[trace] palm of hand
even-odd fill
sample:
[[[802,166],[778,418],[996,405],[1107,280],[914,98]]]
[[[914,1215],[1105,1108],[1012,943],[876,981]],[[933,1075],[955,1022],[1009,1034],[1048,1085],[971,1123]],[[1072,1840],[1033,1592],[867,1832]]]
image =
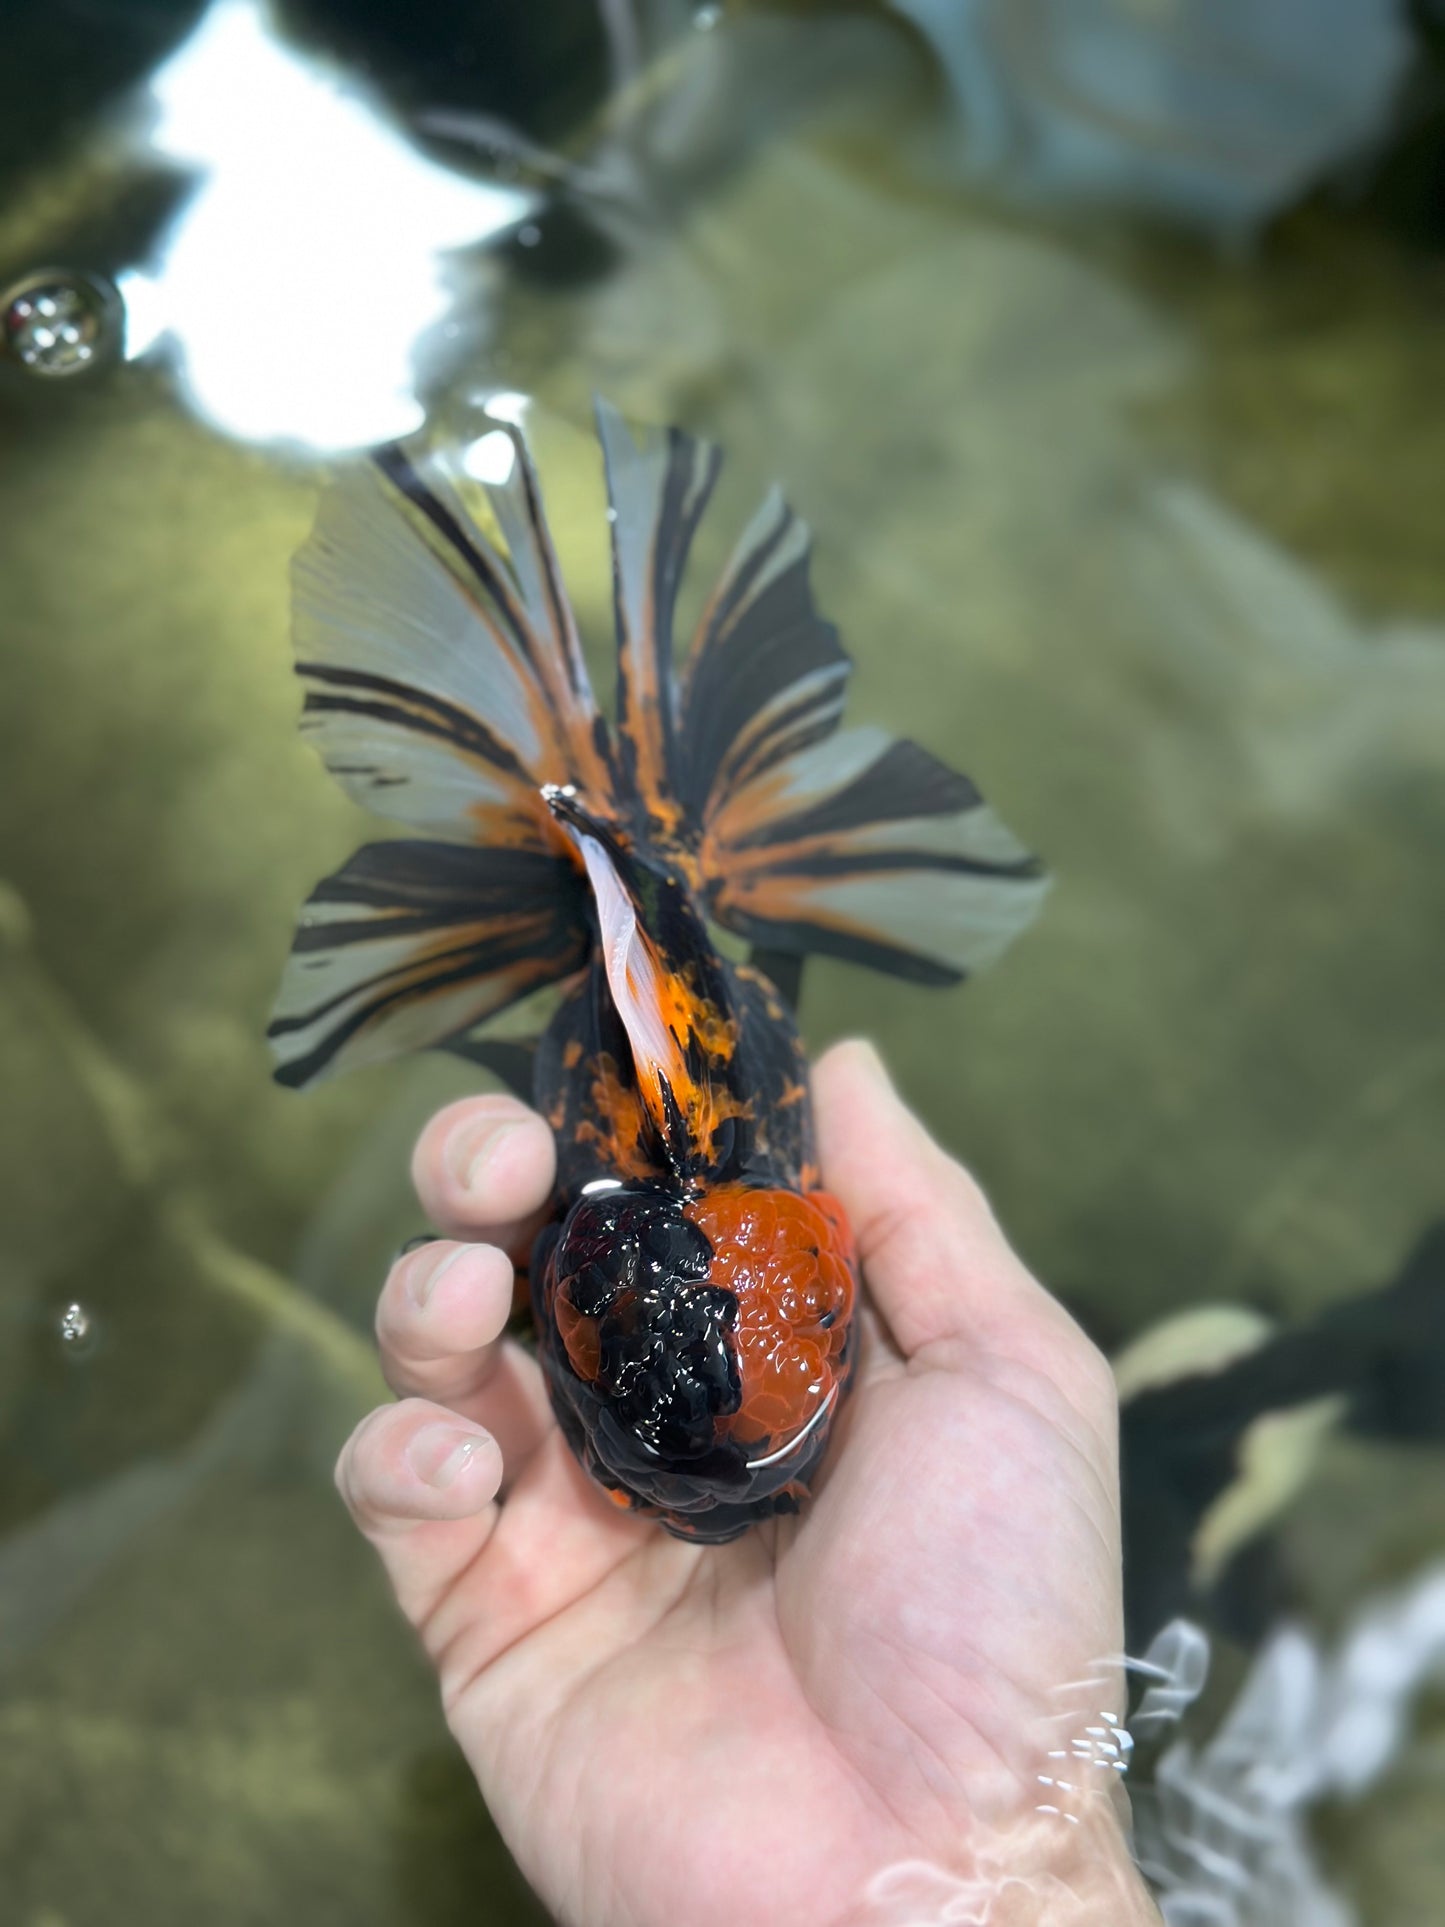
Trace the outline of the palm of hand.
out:
[[[492,1427],[510,1481],[503,1505],[488,1504],[502,1470],[485,1434],[468,1448],[432,1405],[411,1399],[369,1419],[343,1454],[340,1479],[437,1665],[449,1718],[517,1861],[561,1918],[587,1927],[841,1922],[884,1868],[921,1859],[966,1874],[1027,1816],[1053,1694],[1119,1648],[1119,1575],[1111,1384],[1097,1353],[1010,1254],[972,1183],[924,1137],[863,1052],[839,1052],[818,1067],[819,1122],[827,1181],[850,1209],[880,1320],[868,1317],[861,1373],[811,1508],[716,1549],[685,1545],[613,1507],[577,1467],[546,1410],[530,1361],[493,1344],[467,1347],[463,1303],[486,1325],[486,1282],[449,1267],[453,1341],[419,1338],[416,1312],[389,1283],[379,1324],[392,1382]],[[446,1316],[440,1284],[421,1315]],[[447,1461],[452,1475],[438,1486],[424,1476]],[[464,1214],[433,1197],[441,1222]],[[417,1179],[429,1188],[424,1138]]]

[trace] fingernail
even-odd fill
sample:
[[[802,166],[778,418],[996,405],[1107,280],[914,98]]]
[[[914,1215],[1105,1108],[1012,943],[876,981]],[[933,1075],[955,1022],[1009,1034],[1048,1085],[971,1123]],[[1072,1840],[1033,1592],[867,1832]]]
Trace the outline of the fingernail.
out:
[[[424,1309],[442,1275],[472,1247],[459,1243],[439,1258],[419,1259],[407,1268],[406,1279],[408,1294],[418,1309]]]
[[[491,1120],[460,1126],[447,1140],[444,1151],[445,1162],[453,1178],[466,1189],[475,1189],[485,1167],[495,1154],[500,1143],[517,1128],[514,1122]]]
[[[452,1486],[488,1443],[489,1435],[444,1424],[424,1426],[406,1447],[406,1456],[414,1472],[426,1483],[439,1489]]]

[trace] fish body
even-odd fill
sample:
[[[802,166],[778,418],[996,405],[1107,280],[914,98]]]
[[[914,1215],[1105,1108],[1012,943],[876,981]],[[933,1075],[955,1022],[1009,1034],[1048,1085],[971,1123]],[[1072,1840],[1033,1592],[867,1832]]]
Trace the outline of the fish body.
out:
[[[537,1053],[536,1096],[557,1137],[564,1217],[541,1233],[530,1270],[539,1347],[561,1425],[589,1470],[625,1502],[655,1508],[674,1532],[718,1541],[770,1513],[795,1507],[824,1451],[830,1417],[847,1390],[856,1351],[853,1317],[858,1283],[851,1234],[839,1203],[818,1187],[804,1054],[788,1010],[767,977],[718,956],[682,870],[639,858],[582,814],[575,797],[553,794],[549,805],[573,830],[594,888],[599,953],[554,1017]]]
[[[295,623],[306,732],[353,795],[427,833],[369,846],[318,886],[303,914],[270,1032],[282,1082],[303,1086],[337,1069],[432,1045],[489,1061],[488,1019],[549,984],[560,997],[531,1058],[532,1096],[558,1138],[557,1200],[529,1266],[538,1348],[560,1425],[580,1459],[620,1504],[652,1513],[675,1534],[716,1543],[804,1499],[855,1366],[858,1268],[844,1211],[819,1185],[805,1055],[779,985],[789,960],[823,950],[923,983],[950,984],[995,955],[1033,915],[1045,884],[1038,864],[985,806],[973,784],[915,745],[839,724],[849,659],[812,602],[808,530],[774,492],[743,532],[678,665],[672,622],[682,568],[719,472],[718,451],[676,430],[634,433],[599,403],[612,535],[619,676],[614,722],[595,704],[525,442],[513,430],[505,478],[477,486],[464,449],[387,448],[337,481],[295,566]],[[740,933],[771,969],[728,961],[710,926]]]

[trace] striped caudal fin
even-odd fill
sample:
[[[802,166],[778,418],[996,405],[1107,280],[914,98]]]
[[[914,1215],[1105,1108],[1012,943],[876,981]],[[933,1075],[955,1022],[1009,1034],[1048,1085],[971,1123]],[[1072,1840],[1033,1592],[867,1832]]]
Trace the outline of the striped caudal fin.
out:
[[[596,411],[609,495],[618,673],[617,731],[621,772],[626,789],[640,802],[655,833],[665,836],[679,829],[688,744],[680,742],[673,660],[675,604],[693,538],[712,493],[721,464],[720,451],[675,429],[634,432],[613,409],[599,401]]]
[[[505,1006],[584,963],[595,924],[578,850],[547,807],[542,791],[564,789],[686,881],[710,916],[775,956],[822,950],[923,982],[949,982],[995,957],[1035,913],[1045,884],[1038,865],[985,806],[972,784],[921,749],[869,729],[839,730],[850,659],[812,599],[809,530],[774,490],[739,538],[678,665],[673,634],[679,586],[720,469],[719,451],[677,429],[635,432],[599,402],[598,425],[609,492],[619,676],[615,733],[598,713],[526,447],[515,433],[506,477],[482,484],[466,473],[465,453],[392,446],[343,476],[327,495],[294,571],[295,637],[306,702],[301,727],[354,798],[416,829],[424,840],[373,846],[316,891],[302,924],[271,1032],[284,1081],[303,1084],[333,1068],[456,1040]]]
[[[504,482],[479,485],[454,460],[393,445],[343,475],[322,499],[316,526],[292,568],[296,668],[306,690],[302,727],[334,774],[361,803],[436,834],[539,848],[559,847],[538,791],[545,782],[573,783],[607,796],[611,780],[606,744],[529,461],[520,437],[514,437],[514,461]]]
[[[864,727],[832,734],[757,764],[737,783],[710,797],[700,858],[715,918],[766,950],[828,953],[922,983],[948,984],[994,961],[1035,915],[1048,883],[1039,864],[996,817],[969,780],[912,743]]]
[[[588,929],[580,877],[566,858],[540,852],[399,839],[367,846],[315,890],[303,911],[268,1033],[277,1062],[277,1081],[299,1088],[339,1070],[381,1061],[461,1035],[521,998],[579,969],[587,957]]]
[[[531,464],[518,436],[506,478],[484,485],[468,477],[457,455],[396,445],[344,473],[323,498],[314,531],[293,565],[293,601],[297,670],[305,690],[302,731],[355,799],[422,832],[424,839],[373,844],[318,887],[304,911],[269,1032],[281,1081],[301,1086],[339,1069],[446,1042],[585,962],[587,929],[581,869],[540,798],[546,783],[577,783],[607,806],[612,794],[611,746],[592,695]]]

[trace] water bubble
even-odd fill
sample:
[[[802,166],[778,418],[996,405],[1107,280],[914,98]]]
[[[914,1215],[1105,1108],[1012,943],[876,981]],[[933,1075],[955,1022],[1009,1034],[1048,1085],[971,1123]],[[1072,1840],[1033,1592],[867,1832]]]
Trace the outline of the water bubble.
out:
[[[92,1349],[95,1335],[95,1322],[90,1312],[80,1302],[71,1302],[61,1312],[57,1322],[58,1333],[66,1352],[73,1357],[84,1356]]]
[[[529,222],[520,226],[516,231],[516,240],[519,246],[530,248],[537,246],[542,238],[541,228],[535,223]]]
[[[65,378],[91,370],[119,349],[124,309],[116,289],[96,276],[67,270],[45,269],[32,272],[0,296],[0,343],[29,373],[46,378]]]
[[[696,9],[693,16],[693,25],[695,30],[704,32],[712,30],[721,22],[724,10],[722,6],[717,4],[703,4]]]

